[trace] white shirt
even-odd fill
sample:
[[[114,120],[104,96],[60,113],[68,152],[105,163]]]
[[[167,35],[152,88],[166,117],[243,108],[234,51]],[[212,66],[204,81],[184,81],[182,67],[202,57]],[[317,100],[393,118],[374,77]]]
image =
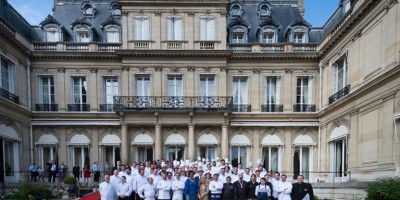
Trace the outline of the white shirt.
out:
[[[181,200],[183,199],[183,195],[185,187],[185,182],[180,180],[176,180],[172,182],[172,186],[173,194],[172,200]]]
[[[272,195],[274,198],[278,198],[278,194],[279,194],[277,190],[276,189],[281,181],[279,180],[274,179],[276,178],[272,178],[271,177],[270,182],[272,185],[274,189]]]
[[[110,177],[110,183],[111,183],[115,186],[119,185],[121,182],[121,177],[113,175],[111,176]]]
[[[257,187],[256,185],[255,195],[258,196],[258,192],[266,192],[268,195],[269,198],[271,195],[271,188],[269,186],[265,185],[258,185]]]
[[[172,182],[167,179],[168,180],[163,180],[163,179],[158,182],[157,187],[159,193],[158,194],[158,199],[170,199],[170,197],[171,183]]]
[[[247,182],[249,182],[251,178],[252,173],[251,175],[251,173],[248,174],[244,173],[243,176],[243,180]]]
[[[286,181],[284,182],[283,183],[282,181],[278,183],[276,189],[274,188],[278,193],[278,199],[281,200],[291,200],[291,196],[292,187],[292,183]]]
[[[146,184],[147,184],[147,178],[148,177],[144,176],[137,175],[133,181],[133,189],[134,191],[138,191],[140,188]]]
[[[209,185],[209,189],[212,195],[213,194],[222,194],[223,184],[222,182],[218,180],[219,181],[212,180],[214,181],[211,181]]]
[[[147,183],[146,184],[140,187],[138,191],[138,195],[142,198],[146,200],[155,200],[155,199],[157,196],[157,190],[155,185],[151,185]]]
[[[237,181],[238,181],[238,176],[234,174],[232,174],[231,177],[231,182],[234,183]]]
[[[162,177],[160,175],[156,175],[152,174],[147,177],[149,177],[153,178],[153,184],[156,185],[157,185],[158,181],[162,180]]]
[[[222,183],[226,183],[226,179],[227,175],[225,173],[224,175],[220,174],[218,180],[222,182]]]
[[[114,185],[110,183],[105,182],[101,182],[99,186],[99,192],[101,196],[101,200],[114,200],[115,195],[116,191]]]
[[[132,185],[133,185],[133,183],[135,176],[132,174],[128,175],[128,174],[125,175],[126,179],[126,182]]]
[[[117,194],[119,196],[124,195],[128,197],[131,195],[132,191],[132,185],[130,183],[126,182],[125,183],[121,183],[118,185]]]
[[[126,176],[127,175],[125,171],[120,171],[118,174],[119,177]]]

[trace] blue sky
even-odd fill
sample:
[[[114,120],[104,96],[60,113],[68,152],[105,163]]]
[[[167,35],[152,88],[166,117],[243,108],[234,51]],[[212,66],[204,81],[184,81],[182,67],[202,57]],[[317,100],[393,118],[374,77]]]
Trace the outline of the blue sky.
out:
[[[52,13],[53,0],[8,0],[11,5],[32,25],[36,25],[45,19],[47,15]],[[306,10],[305,13],[305,19],[311,24],[315,27],[323,26],[325,23],[336,9],[338,5],[339,0],[304,0],[304,5]]]

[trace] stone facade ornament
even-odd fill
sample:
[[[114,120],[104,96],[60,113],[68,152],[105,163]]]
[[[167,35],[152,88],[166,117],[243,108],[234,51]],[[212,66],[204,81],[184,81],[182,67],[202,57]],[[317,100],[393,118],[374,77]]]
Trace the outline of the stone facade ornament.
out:
[[[64,73],[65,72],[65,68],[64,67],[61,67],[57,68],[57,71],[60,73]]]
[[[261,70],[262,69],[257,68],[253,68],[253,73],[255,74],[259,74]]]
[[[128,66],[122,66],[122,71],[129,71],[130,67]]]
[[[98,69],[96,68],[91,68],[89,69],[91,73],[97,73]]]
[[[196,67],[194,66],[189,66],[187,67],[188,71],[192,72],[195,71]]]

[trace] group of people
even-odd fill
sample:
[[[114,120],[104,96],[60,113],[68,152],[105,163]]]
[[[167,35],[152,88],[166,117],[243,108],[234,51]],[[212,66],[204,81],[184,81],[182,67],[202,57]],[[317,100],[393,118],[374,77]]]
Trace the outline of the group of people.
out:
[[[241,163],[234,167],[222,159],[213,162],[199,161],[194,162],[186,161],[176,161],[171,162],[165,161],[147,161],[140,163],[133,162],[131,166],[124,165],[117,161],[112,173],[104,175],[104,182],[100,182],[99,189],[102,200],[179,200],[243,200],[247,199],[270,200],[313,200],[314,196],[311,184],[305,183],[303,175],[297,175],[297,182],[292,184],[286,180],[287,176],[278,172],[267,171],[260,163],[256,169],[250,168],[243,169]]]

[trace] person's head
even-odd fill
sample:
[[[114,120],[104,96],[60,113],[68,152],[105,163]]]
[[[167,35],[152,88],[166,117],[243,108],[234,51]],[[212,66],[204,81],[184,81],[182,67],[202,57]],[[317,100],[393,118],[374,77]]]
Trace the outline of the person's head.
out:
[[[258,170],[263,171],[263,165],[258,165]]]
[[[180,180],[181,174],[180,173],[176,173],[175,176],[176,180]]]
[[[256,170],[255,173],[255,174],[257,177],[260,176],[260,170]]]
[[[245,171],[246,174],[249,174],[250,172],[250,168],[246,168]]]
[[[216,162],[214,161],[212,161],[212,166],[216,166]]]
[[[105,175],[104,178],[105,182],[107,182],[107,184],[110,180],[110,176],[109,175]]]
[[[149,177],[147,179],[148,184],[152,185],[153,183],[153,178]]]
[[[36,165],[35,161],[34,163],[33,161],[32,165]]]
[[[304,176],[302,175],[298,175],[297,177],[297,181],[299,184],[303,183],[304,179]]]
[[[132,165],[133,168],[136,168],[137,166],[137,162],[133,162]]]
[[[239,180],[243,180],[243,173],[239,173],[238,178]]]
[[[130,175],[131,173],[131,168],[129,167],[127,167],[125,171],[127,175]]]
[[[237,175],[238,172],[237,168],[233,168],[232,171],[233,174]]]
[[[119,166],[121,165],[121,161],[117,160],[119,161],[116,161],[116,165]]]
[[[206,184],[206,177],[204,176],[205,177],[201,177],[200,182],[200,184]]]
[[[139,171],[140,176],[143,176],[144,174],[144,169],[142,168],[140,168]]]
[[[221,159],[221,165],[225,165],[225,160],[223,159]]]
[[[97,161],[94,161],[94,164],[97,164]],[[63,164],[63,163],[62,162],[62,164]]]
[[[205,176],[207,179],[211,179],[211,173],[209,172],[208,171],[205,175]]]
[[[217,181],[219,177],[219,175],[218,174],[214,174],[213,176],[213,180]]]
[[[275,180],[280,180],[280,173],[279,172],[275,172],[274,175]]]
[[[202,170],[198,170],[198,172],[197,172],[200,177],[203,175],[204,171]]]
[[[168,176],[167,173],[162,173],[162,178],[163,180],[167,180]]]
[[[284,182],[286,181],[287,177],[285,174],[282,174],[281,177],[281,181]]]
[[[238,167],[237,165],[238,169],[242,169],[242,164],[240,163],[238,163]]]
[[[220,174],[224,175],[225,173],[225,168],[221,168],[220,170]]]
[[[251,181],[255,182],[257,180],[257,176],[254,174],[252,174],[251,177]]]
[[[211,164],[207,164],[207,170],[211,170]]]
[[[195,174],[194,171],[189,171],[189,178],[192,179],[193,179]]]
[[[121,177],[121,182],[124,183],[126,182],[126,177],[124,176]]]
[[[75,166],[78,166],[78,163],[75,163]]]
[[[158,173],[158,169],[156,168],[152,168],[152,173],[153,175],[157,175]]]
[[[270,176],[268,177],[271,177],[273,176],[273,172],[271,170],[266,173]]]
[[[225,172],[229,172],[230,170],[230,168],[227,164],[225,167]]]
[[[116,168],[113,172],[113,175],[118,176],[119,172]]]
[[[261,178],[260,180],[260,184],[263,185],[265,184],[266,180],[265,178]]]
[[[226,183],[231,183],[231,178],[232,177],[228,176],[226,178]]]
[[[121,165],[120,167],[122,171],[125,171],[126,170],[126,166],[125,165]]]
[[[268,174],[264,174],[266,175],[264,177],[266,181],[269,181],[270,177]]]

